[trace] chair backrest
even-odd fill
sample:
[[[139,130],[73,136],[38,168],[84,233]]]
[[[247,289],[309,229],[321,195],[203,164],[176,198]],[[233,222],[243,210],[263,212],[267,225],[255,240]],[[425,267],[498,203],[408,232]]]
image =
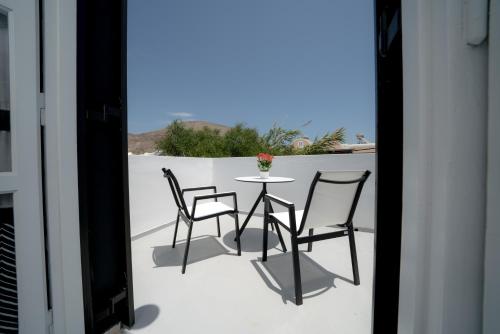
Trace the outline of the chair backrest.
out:
[[[371,172],[367,170],[365,171],[317,171],[310,188],[299,231],[299,235],[305,229],[341,224],[352,224],[352,219],[364,184]]]
[[[163,174],[163,175],[168,181],[176,204],[179,210],[184,212],[183,213],[189,218],[190,217],[190,213],[188,211],[181,189],[177,180],[175,176],[171,170],[170,169],[162,168]]]

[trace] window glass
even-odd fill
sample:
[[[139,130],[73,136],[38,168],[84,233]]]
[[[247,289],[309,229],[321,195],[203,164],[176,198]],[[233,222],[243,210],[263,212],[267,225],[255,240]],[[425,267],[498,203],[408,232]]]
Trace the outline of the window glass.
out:
[[[12,170],[11,134],[10,109],[10,101],[9,50],[9,34],[8,17],[6,13],[0,11],[0,172],[8,172]]]

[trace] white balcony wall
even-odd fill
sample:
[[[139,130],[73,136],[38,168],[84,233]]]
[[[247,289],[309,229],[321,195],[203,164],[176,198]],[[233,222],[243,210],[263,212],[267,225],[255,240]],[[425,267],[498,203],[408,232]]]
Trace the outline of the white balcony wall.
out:
[[[293,202],[298,210],[303,209],[306,201],[309,188],[317,170],[369,170],[373,173],[369,178],[363,190],[354,219],[354,226],[374,231],[375,172],[375,154],[345,154],[329,155],[299,156],[288,156],[276,157],[270,172],[271,176],[282,176],[294,178],[296,182],[277,184],[271,184],[267,186],[268,192]],[[232,190],[237,191],[239,210],[249,212],[263,186],[259,184],[238,182],[233,179],[238,176],[249,176],[258,174],[256,160],[253,156],[243,158],[224,158],[214,159],[214,179],[222,190]],[[286,209],[273,205],[275,211],[283,211]],[[257,209],[257,213],[263,213],[262,203]]]
[[[142,233],[165,225],[175,220],[177,209],[169,187],[168,182],[162,175],[161,168],[165,167],[172,170],[175,174],[182,188],[209,185],[213,184],[212,175],[212,159],[156,156],[129,156],[129,186],[130,208],[131,232],[132,237],[136,236]]]
[[[240,211],[249,211],[262,188],[260,184],[243,183],[233,180],[238,176],[258,175],[255,157],[235,158],[193,158],[146,156],[129,156],[130,203],[131,233],[134,238],[148,231],[167,226],[175,220],[177,210],[167,182],[162,176],[161,167],[170,168],[175,173],[182,188],[207,185],[216,185],[219,191],[236,191],[238,196],[238,203]],[[310,184],[317,170],[366,170],[375,171],[375,154],[343,154],[336,155],[298,156],[276,157],[270,175],[291,177],[297,180],[293,183],[279,184],[268,185],[269,192],[292,201],[296,204],[297,209],[303,209]],[[356,227],[373,231],[374,225],[375,178],[374,172],[368,180],[363,191],[354,220]],[[262,213],[263,208],[261,204],[256,212]]]

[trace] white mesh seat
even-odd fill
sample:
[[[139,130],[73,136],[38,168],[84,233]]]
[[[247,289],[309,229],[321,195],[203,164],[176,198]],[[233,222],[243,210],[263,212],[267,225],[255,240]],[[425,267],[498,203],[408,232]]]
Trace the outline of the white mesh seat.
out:
[[[284,226],[289,229],[290,229],[290,225],[289,212],[285,211],[281,212],[273,213],[268,214],[277,220]],[[336,228],[343,227],[338,225],[344,225],[345,224],[345,220],[344,222],[340,221],[331,221],[331,223],[324,226]],[[295,211],[295,215],[296,219],[297,222],[301,222],[302,218],[303,218],[304,210],[297,210],[299,211]],[[297,232],[300,228],[300,224],[297,223],[296,226]]]
[[[206,216],[209,216],[222,213],[225,212],[233,212],[234,208],[221,202],[206,202],[208,203],[197,204],[194,216],[195,219]],[[192,206],[187,206],[187,210],[191,215],[192,213]]]
[[[273,217],[290,230],[290,223],[289,214],[288,210],[283,212],[272,213],[268,214]],[[300,222],[301,221],[303,216],[304,210],[298,210],[300,211],[295,211],[296,222]],[[297,227],[297,232],[300,225],[297,224],[296,229]]]
[[[299,257],[298,252],[298,244],[308,243],[308,251],[312,251],[312,242],[347,236],[349,240],[352,266],[355,286],[360,284],[354,235],[353,218],[364,183],[370,175],[370,171],[318,171],[311,184],[304,210],[295,210],[295,204],[270,194],[265,194],[264,228],[262,261],[267,261],[267,248],[268,228],[269,224],[277,221],[289,231],[291,236],[296,305],[302,304],[302,290]],[[271,208],[271,202],[278,204],[288,209],[288,211],[272,213]],[[314,229],[321,227],[334,227],[328,232],[314,235]],[[308,230],[308,236],[302,236],[304,230]]]

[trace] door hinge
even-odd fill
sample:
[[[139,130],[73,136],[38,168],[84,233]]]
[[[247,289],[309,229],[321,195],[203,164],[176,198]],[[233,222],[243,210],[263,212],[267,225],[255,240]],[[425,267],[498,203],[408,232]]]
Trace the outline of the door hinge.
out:
[[[40,124],[41,126],[45,126],[46,124],[46,118],[45,99],[45,94],[43,93],[39,93],[38,104],[40,112]]]
[[[45,108],[40,108],[40,124],[41,126],[45,126],[46,124],[46,117]]]

